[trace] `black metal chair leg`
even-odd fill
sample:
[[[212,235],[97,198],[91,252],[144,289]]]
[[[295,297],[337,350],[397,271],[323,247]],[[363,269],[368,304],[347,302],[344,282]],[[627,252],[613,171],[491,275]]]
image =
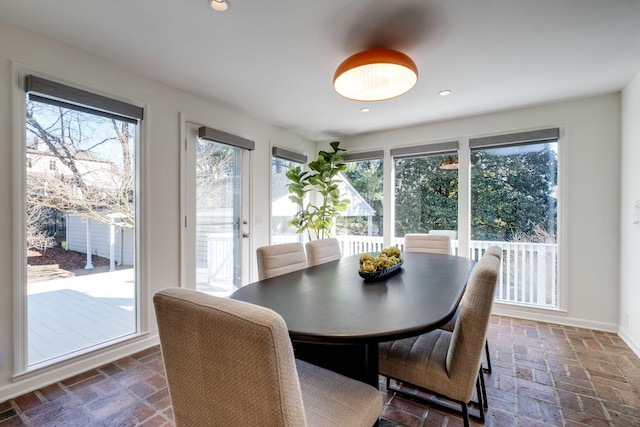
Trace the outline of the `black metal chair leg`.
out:
[[[467,404],[463,403],[461,403],[462,410],[462,414],[464,425],[464,427],[469,427],[470,423],[469,422],[469,416],[467,406]]]
[[[480,378],[482,377],[482,373],[480,371],[479,374],[476,380],[476,390],[478,401],[477,403],[480,421],[484,424],[485,419],[484,412],[484,404],[483,406],[484,397],[480,383]]]
[[[483,366],[483,371],[490,374],[492,371],[491,363],[490,354],[488,343],[488,340],[485,340],[485,350],[487,362],[487,368],[484,368]]]
[[[480,369],[479,376],[480,384],[482,392],[483,397],[482,401],[484,409],[488,409],[488,398],[487,396],[485,382],[483,374],[483,369]]]

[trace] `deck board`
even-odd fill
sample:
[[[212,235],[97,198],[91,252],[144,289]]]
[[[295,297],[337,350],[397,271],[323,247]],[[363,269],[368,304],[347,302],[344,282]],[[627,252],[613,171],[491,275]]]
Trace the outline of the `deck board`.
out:
[[[32,365],[135,333],[136,328],[134,268],[110,272],[98,271],[73,277],[57,279],[28,284],[28,365]]]

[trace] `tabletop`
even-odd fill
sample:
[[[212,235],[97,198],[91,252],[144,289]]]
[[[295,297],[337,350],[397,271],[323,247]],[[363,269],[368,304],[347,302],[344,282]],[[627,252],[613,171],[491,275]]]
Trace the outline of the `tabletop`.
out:
[[[344,257],[338,260],[249,284],[232,293],[231,298],[257,304],[272,309],[284,318],[292,340],[311,343],[316,342],[337,344],[346,343],[362,343],[386,341],[420,334],[436,328],[447,322],[455,312],[475,263],[467,258],[438,254],[406,252],[402,254],[404,263],[399,272],[380,282],[367,282],[358,275],[359,255]]]

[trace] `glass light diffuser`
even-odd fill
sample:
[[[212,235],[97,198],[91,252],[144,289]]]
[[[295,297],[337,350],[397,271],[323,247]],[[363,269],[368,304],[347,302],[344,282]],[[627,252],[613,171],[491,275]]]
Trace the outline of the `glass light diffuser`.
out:
[[[346,98],[361,101],[378,101],[397,97],[409,91],[417,83],[417,65],[406,55],[397,51],[386,49],[374,49],[358,53],[348,58],[340,64],[334,75],[334,87],[337,92]]]
[[[217,11],[223,12],[228,10],[229,6],[228,2],[224,0],[210,0],[210,4],[211,8]]]

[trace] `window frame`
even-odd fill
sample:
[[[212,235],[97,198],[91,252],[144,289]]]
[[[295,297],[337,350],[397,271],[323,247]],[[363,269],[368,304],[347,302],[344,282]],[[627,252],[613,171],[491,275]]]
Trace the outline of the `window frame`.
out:
[[[276,145],[272,145],[270,152],[271,154],[269,158],[269,170],[270,176],[269,191],[270,195],[269,206],[269,240],[270,244],[274,244],[273,223],[273,177],[274,179],[273,170],[273,159],[275,158],[299,164],[304,171],[308,162],[308,156],[304,154],[291,149]],[[299,233],[297,241],[304,243],[304,233]]]
[[[26,204],[26,128],[25,124],[28,78],[35,73],[42,76],[42,80],[94,95],[99,98],[110,99],[117,103],[131,105],[141,113],[149,106],[144,102],[94,88],[82,88],[82,85],[72,82],[70,86],[62,82],[62,78],[46,75],[42,72],[17,63],[11,63],[11,73],[13,77],[12,94],[12,118],[13,127],[11,135],[13,168],[12,177],[14,190],[12,201],[13,230],[12,239],[14,243],[13,260],[13,296],[12,300],[13,338],[13,379],[20,379],[41,371],[48,371],[56,367],[63,367],[86,360],[87,355],[106,349],[112,349],[127,343],[134,345],[148,335],[149,329],[148,317],[150,306],[149,301],[142,301],[142,295],[149,293],[145,279],[148,275],[146,258],[141,250],[141,246],[148,246],[143,239],[146,234],[143,216],[147,213],[147,203],[140,188],[145,185],[143,172],[145,163],[144,148],[148,124],[141,116],[135,128],[135,177],[134,190],[136,194],[135,213],[136,217],[135,238],[135,252],[136,266],[135,275],[136,333],[76,352],[69,357],[53,359],[50,363],[42,363],[28,368],[27,279],[27,261],[24,251],[17,250],[26,246],[26,225],[24,220]],[[114,117],[122,121],[122,116]]]

